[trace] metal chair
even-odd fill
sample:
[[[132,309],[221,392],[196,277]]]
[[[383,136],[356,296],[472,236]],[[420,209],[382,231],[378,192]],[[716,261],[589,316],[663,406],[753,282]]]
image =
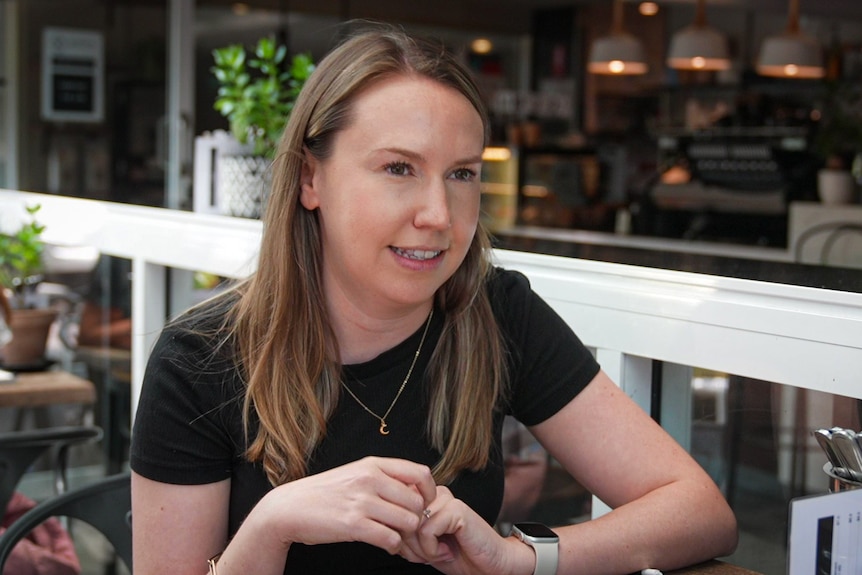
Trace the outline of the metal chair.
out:
[[[66,426],[24,431],[16,431],[0,433],[0,510],[5,510],[22,477],[41,454],[53,452],[53,465],[55,494],[62,494],[66,488],[66,471],[68,450],[71,445],[100,440],[103,434],[101,428],[94,426]]]
[[[115,554],[124,562],[130,571],[132,567],[132,538],[129,514],[131,507],[131,495],[130,472],[110,476],[43,501],[16,520],[0,537],[0,573],[14,546],[34,528],[50,517],[64,517],[84,521],[103,534],[114,549]]]

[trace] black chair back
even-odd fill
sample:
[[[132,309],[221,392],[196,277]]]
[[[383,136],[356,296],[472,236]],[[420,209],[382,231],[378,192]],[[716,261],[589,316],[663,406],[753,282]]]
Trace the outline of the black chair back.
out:
[[[5,511],[21,479],[38,457],[53,450],[55,458],[53,465],[55,476],[55,494],[65,492],[67,451],[71,445],[92,441],[98,441],[102,436],[101,428],[94,426],[66,426],[24,431],[15,431],[0,433],[0,512]]]
[[[126,565],[130,572],[132,567],[132,534],[128,515],[131,508],[131,492],[130,473],[126,472],[108,477],[41,502],[12,523],[0,537],[0,574],[13,547],[34,528],[50,517],[64,517],[81,520],[89,524],[105,536],[114,548],[114,552]]]

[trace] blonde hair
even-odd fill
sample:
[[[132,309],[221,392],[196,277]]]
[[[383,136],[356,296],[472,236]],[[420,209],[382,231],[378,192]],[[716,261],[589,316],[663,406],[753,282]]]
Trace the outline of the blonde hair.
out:
[[[394,28],[380,26],[353,35],[325,57],[306,83],[288,121],[273,168],[272,190],[265,210],[263,236],[257,272],[235,291],[240,296],[230,321],[242,373],[247,385],[243,413],[247,430],[253,417],[260,425],[247,451],[248,460],[261,462],[271,484],[278,484],[304,476],[309,456],[325,435],[327,422],[340,397],[340,372],[336,341],[329,322],[322,294],[321,237],[317,211],[308,211],[298,202],[304,150],[321,160],[329,156],[335,135],[351,123],[351,104],[362,90],[378,80],[400,74],[422,75],[457,90],[471,102],[480,115],[487,132],[488,121],[483,102],[468,72],[440,45],[411,37]],[[439,483],[448,483],[463,469],[479,470],[487,465],[493,441],[493,413],[504,386],[504,349],[486,291],[490,244],[486,231],[479,227],[462,265],[437,292],[435,306],[445,312],[444,328],[428,369],[430,407],[426,432],[432,446],[443,455],[433,472]]]

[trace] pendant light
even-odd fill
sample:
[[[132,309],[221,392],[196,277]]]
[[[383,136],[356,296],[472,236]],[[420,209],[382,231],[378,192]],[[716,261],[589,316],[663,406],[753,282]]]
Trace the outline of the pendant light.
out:
[[[588,63],[588,71],[594,74],[617,75],[636,75],[645,74],[648,69],[645,53],[641,42],[632,35],[624,31],[623,24],[623,9],[622,0],[614,0],[611,33],[594,41],[591,47]]]
[[[816,40],[800,31],[799,22],[799,0],[790,0],[789,5],[787,27],[784,33],[766,38],[761,45],[756,69],[759,74],[772,77],[799,78],[805,78],[809,79],[822,78],[825,74],[821,48]]]
[[[667,58],[667,63],[671,68],[685,70],[705,70],[712,71],[729,69],[731,65],[726,38],[718,31],[707,24],[706,17],[705,0],[698,0],[694,23],[679,31],[672,37]]]

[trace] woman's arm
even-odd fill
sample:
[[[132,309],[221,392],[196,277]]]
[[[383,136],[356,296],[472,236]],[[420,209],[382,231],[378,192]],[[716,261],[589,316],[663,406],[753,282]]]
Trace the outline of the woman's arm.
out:
[[[87,301],[84,304],[79,324],[78,344],[88,346],[101,346],[106,344],[111,347],[122,349],[131,349],[132,322],[131,318],[127,317],[118,308],[112,307],[106,310],[92,302]]]
[[[227,539],[230,480],[195,486],[170,485],[149,480],[137,474],[132,477],[134,571],[136,575],[174,574],[189,575],[206,573],[207,559],[223,551],[218,563],[220,575],[245,574],[274,575],[283,573],[287,554],[292,542],[315,544],[361,540],[396,554],[402,545],[401,533],[415,533],[425,509],[437,495],[430,468],[407,460],[367,457],[329,471],[290,482],[270,490],[250,512],[228,545]]]
[[[228,505],[230,489],[230,480],[200,485],[175,485],[152,481],[132,471],[132,504],[133,572],[137,574],[149,574],[172,573],[179,575],[203,574],[207,573],[207,559],[222,551],[226,543],[228,528]]]
[[[590,522],[555,529],[561,536],[559,573],[631,573],[647,567],[671,569],[732,553],[738,540],[734,514],[710,477],[670,436],[604,374],[600,371],[590,384],[557,414],[531,429],[534,434],[567,471],[591,492],[615,510]]]
[[[669,570],[732,553],[737,541],[735,516],[711,479],[686,452],[615,385],[602,371],[586,388],[555,415],[530,429],[548,450],[582,484],[615,510],[586,523],[554,528],[560,537],[559,575],[622,575],[650,567]],[[401,553],[412,562],[431,562],[436,569],[451,575],[511,573],[528,575],[533,572],[535,561],[533,550],[513,537],[501,538],[489,525],[445,488],[440,486],[437,499],[430,505],[431,514]]]

